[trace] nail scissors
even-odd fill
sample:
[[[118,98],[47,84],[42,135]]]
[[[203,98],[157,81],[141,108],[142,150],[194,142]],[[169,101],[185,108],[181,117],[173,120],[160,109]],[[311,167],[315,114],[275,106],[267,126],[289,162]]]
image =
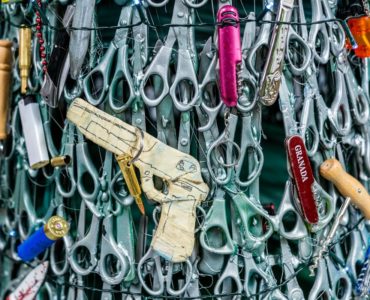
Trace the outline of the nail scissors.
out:
[[[195,68],[194,58],[195,54],[195,45],[193,40],[194,36],[192,27],[182,26],[183,25],[191,24],[193,16],[191,10],[184,4],[182,0],[176,0],[174,6],[171,24],[178,24],[178,27],[170,27],[165,43],[159,50],[145,72],[140,87],[141,95],[145,103],[149,106],[157,106],[169,93],[176,108],[181,111],[186,111],[192,108],[198,100],[199,91]],[[177,56],[177,62],[176,73],[172,84],[169,87],[170,81],[168,70],[170,65],[171,55],[174,50],[174,46],[176,42],[178,43]],[[156,77],[161,83],[161,89],[156,95],[148,95],[146,87],[152,85]],[[186,102],[182,102],[178,95],[181,85],[186,85],[189,89],[189,93],[190,101]]]

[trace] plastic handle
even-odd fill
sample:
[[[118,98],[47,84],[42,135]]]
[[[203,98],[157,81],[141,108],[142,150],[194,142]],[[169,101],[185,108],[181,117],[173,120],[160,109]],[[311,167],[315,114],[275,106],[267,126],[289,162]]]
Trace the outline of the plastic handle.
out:
[[[326,179],[332,182],[344,197],[350,197],[353,204],[357,206],[361,211],[366,219],[370,220],[370,197],[364,186],[356,179],[345,171],[339,161],[335,159],[327,159],[320,167],[320,174]]]

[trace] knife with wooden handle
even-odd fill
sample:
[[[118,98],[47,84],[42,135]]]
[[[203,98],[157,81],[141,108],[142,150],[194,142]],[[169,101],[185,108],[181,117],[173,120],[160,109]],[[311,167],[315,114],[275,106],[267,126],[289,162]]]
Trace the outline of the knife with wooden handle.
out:
[[[159,223],[152,241],[152,247],[163,257],[173,262],[183,262],[191,255],[194,245],[194,234],[196,211],[196,206],[206,199],[209,189],[202,179],[200,166],[198,161],[190,155],[181,152],[161,142],[149,134],[144,133],[142,152],[133,164],[140,170],[142,190],[146,193],[147,197],[161,204],[161,215]],[[119,155],[126,154],[133,157],[140,152],[141,136],[136,128],[98,109],[82,99],[77,98],[70,106],[67,113],[67,118],[89,139],[107,150]],[[153,176],[161,178],[167,186],[167,194],[154,188]]]
[[[346,172],[343,168],[339,161],[334,158],[332,158],[323,162],[320,168],[320,174],[326,179],[332,182],[338,190],[342,195],[344,197],[349,197],[354,205],[359,208],[366,219],[370,219],[370,197],[367,191],[363,185],[355,178]]]

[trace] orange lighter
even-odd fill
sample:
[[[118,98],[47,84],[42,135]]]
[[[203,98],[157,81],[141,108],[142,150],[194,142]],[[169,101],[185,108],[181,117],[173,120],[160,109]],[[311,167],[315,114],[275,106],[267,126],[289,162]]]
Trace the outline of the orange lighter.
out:
[[[352,34],[353,34],[355,40],[358,46],[354,51],[356,56],[363,58],[370,57],[370,17],[366,16],[361,17],[357,17],[348,19],[348,25]],[[350,50],[352,48],[349,42],[347,42],[347,46]]]

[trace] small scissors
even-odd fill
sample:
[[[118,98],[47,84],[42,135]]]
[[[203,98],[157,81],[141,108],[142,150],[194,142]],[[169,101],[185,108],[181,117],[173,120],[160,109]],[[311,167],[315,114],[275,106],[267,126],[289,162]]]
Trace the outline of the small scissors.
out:
[[[194,36],[192,27],[185,26],[181,26],[191,24],[192,20],[192,14],[190,9],[184,4],[182,0],[176,0],[174,6],[171,24],[179,24],[175,27],[170,27],[165,43],[160,49],[145,72],[140,87],[141,95],[145,103],[149,106],[157,106],[169,93],[176,108],[181,111],[185,111],[189,110],[195,105],[198,100],[199,90],[198,83],[196,75],[194,59],[195,53],[195,44],[193,40]],[[176,40],[178,44],[177,54],[177,70],[171,87],[169,87],[170,78],[169,77],[169,69],[171,57]],[[147,87],[152,85],[156,78],[161,81],[161,90],[154,95],[148,95]],[[180,89],[182,85],[188,86],[190,101],[182,103],[177,94],[181,93]]]

